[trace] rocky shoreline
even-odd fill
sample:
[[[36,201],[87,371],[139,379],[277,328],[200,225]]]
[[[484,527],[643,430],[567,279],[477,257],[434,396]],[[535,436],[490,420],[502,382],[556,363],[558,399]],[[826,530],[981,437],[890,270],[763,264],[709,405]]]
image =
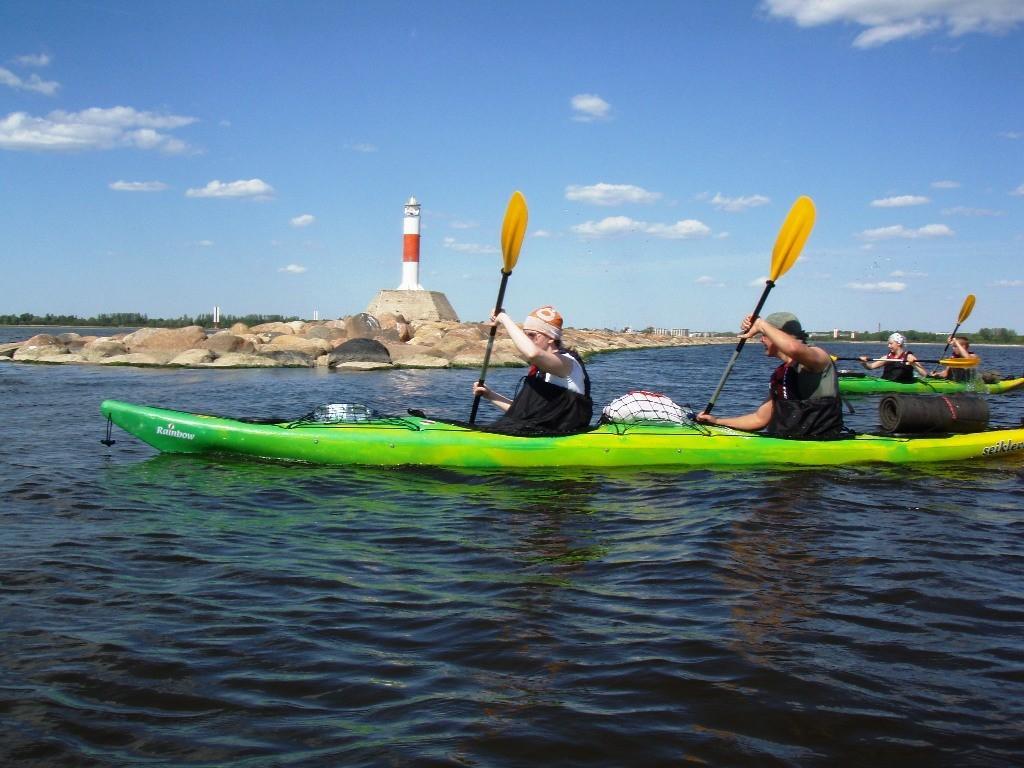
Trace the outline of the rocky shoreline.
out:
[[[276,322],[249,327],[240,323],[223,330],[208,330],[196,325],[180,328],[149,328],[106,336],[37,333],[24,341],[0,344],[0,361],[48,364],[83,364],[194,368],[315,367],[345,370],[372,370],[394,368],[474,368],[482,366],[489,332],[487,324],[434,321],[407,322],[401,315],[389,314],[378,316],[363,313],[335,320]],[[574,348],[585,358],[601,353],[622,350],[736,342],[734,337],[689,337],[584,329],[566,329],[563,340],[566,347]],[[493,367],[525,366],[508,337],[500,332],[494,343],[489,364]]]

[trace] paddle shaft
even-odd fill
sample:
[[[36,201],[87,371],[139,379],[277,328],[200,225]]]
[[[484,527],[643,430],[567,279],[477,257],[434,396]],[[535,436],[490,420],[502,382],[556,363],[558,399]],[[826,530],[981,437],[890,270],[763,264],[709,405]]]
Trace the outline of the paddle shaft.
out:
[[[833,361],[870,362],[881,362],[909,366],[919,363],[937,364],[949,367],[958,367],[963,368],[976,366],[979,362],[978,358],[958,358],[926,359],[916,358],[915,363],[911,363],[904,360],[900,360],[887,358],[880,358],[864,361],[860,358],[842,357],[833,357]]]
[[[950,335],[949,339],[954,339],[960,326],[970,315],[973,310],[976,300],[974,294],[968,294],[962,306],[953,331]],[[941,356],[945,357],[950,345],[950,341],[948,340]]]
[[[482,365],[481,375],[477,383],[482,386],[484,383],[497,331],[497,325],[493,325],[490,330],[488,340]],[[507,272],[502,268],[502,276],[495,306],[494,315],[498,314],[502,309],[507,282],[511,272]],[[474,425],[480,402],[482,396],[478,393],[474,398],[469,419],[469,424]]]
[[[954,338],[962,322],[958,322],[954,328],[953,332],[950,334],[950,338]],[[945,356],[950,346],[950,342],[948,340],[943,351],[943,357]]]
[[[704,410],[705,414],[711,412],[748,338],[740,338],[732,356],[724,371],[716,388]],[[768,295],[775,284],[773,280],[767,280],[765,288],[751,316],[751,324],[757,319],[766,301]]]

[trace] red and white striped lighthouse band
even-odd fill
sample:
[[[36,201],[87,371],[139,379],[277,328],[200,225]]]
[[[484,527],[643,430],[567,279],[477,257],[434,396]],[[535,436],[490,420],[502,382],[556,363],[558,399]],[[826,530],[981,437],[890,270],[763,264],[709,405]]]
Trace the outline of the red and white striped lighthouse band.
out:
[[[403,227],[403,262],[419,262],[420,248],[419,216],[408,215],[404,218]]]
[[[563,319],[554,307],[548,305],[536,309],[528,315],[523,324],[524,330],[531,330],[542,333],[556,340],[561,340]]]

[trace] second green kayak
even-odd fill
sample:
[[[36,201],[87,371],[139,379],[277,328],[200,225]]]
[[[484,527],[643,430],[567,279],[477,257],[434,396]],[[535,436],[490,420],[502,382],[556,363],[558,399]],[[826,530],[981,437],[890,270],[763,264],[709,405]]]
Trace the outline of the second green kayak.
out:
[[[911,383],[899,383],[871,376],[845,376],[840,373],[839,386],[841,394],[871,394],[894,393],[923,394],[942,394],[962,392],[970,392],[998,394],[1014,391],[1024,386],[1024,378],[1009,379],[987,384],[979,381],[977,384],[951,381],[939,378],[917,379]]]

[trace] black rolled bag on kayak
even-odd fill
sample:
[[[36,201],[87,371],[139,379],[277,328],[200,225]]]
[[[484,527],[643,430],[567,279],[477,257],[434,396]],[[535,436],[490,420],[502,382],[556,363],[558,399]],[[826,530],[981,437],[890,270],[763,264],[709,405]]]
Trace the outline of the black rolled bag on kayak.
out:
[[[963,394],[934,396],[893,394],[883,397],[879,404],[879,417],[882,429],[887,432],[912,434],[933,433],[969,433],[985,431],[988,427],[989,409],[987,401],[981,397]]]

